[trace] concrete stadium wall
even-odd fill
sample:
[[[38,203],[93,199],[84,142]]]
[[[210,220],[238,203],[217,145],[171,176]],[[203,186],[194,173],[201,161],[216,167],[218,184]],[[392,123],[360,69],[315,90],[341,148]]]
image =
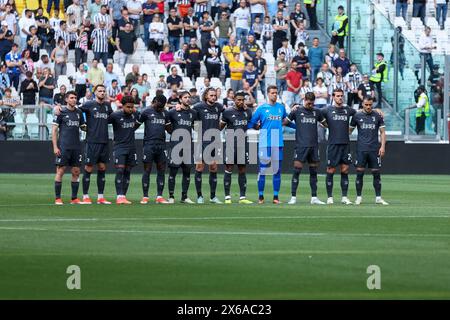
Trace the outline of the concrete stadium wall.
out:
[[[392,174],[450,174],[450,145],[424,144],[408,144],[398,141],[387,142],[387,154],[383,160],[382,172]],[[0,173],[54,173],[54,158],[50,141],[2,141],[0,144]],[[287,173],[291,172],[294,147],[294,141],[286,141],[283,165],[283,172]],[[320,154],[322,159],[319,171],[321,173],[325,172],[326,145],[321,145]],[[250,165],[249,172],[256,172],[256,165]],[[135,172],[140,172],[143,164],[139,163],[138,167],[133,170]],[[353,156],[356,144],[352,141],[351,146]],[[142,158],[141,151],[138,147],[138,159]],[[143,141],[138,141],[136,146],[141,146]],[[109,168],[111,173],[112,163],[111,161]]]

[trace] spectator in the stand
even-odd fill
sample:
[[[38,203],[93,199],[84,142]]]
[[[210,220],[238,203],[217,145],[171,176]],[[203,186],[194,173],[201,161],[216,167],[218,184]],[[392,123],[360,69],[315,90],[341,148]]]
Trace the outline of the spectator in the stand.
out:
[[[373,98],[375,98],[375,93],[374,86],[369,80],[369,76],[365,73],[362,78],[362,83],[359,85],[358,90],[358,95],[359,101],[363,101],[364,97],[369,96]],[[360,104],[358,109],[362,109],[362,104]]]
[[[249,31],[249,23],[251,19],[251,16],[249,8],[248,9],[246,0],[240,0],[239,7],[239,8],[235,10],[233,14],[234,18],[234,22],[236,29],[236,35],[237,41],[241,41],[240,42],[241,47],[246,41],[247,36]]]
[[[163,48],[164,40],[164,25],[161,21],[160,16],[159,14],[155,14],[153,18],[153,20],[149,27],[149,50],[153,52],[155,55],[159,55]]]
[[[200,75],[200,66],[201,68],[200,62],[202,58],[202,53],[200,49],[198,48],[197,43],[197,39],[195,38],[191,38],[190,40],[190,44],[188,48],[186,56],[187,66],[186,70],[187,72],[187,77],[194,80],[195,81]]]
[[[210,41],[209,47],[208,47],[205,59],[205,63],[207,71],[207,74],[208,78],[216,77],[217,79],[220,75],[222,63],[221,60],[221,52],[220,48],[216,45],[216,39],[212,38]]]
[[[235,92],[242,90],[242,79],[245,68],[245,63],[240,61],[240,54],[235,54],[234,57],[233,61],[229,64],[230,70],[230,88]]]
[[[402,33],[402,29],[399,25],[396,29],[397,29],[399,34],[398,41],[398,64],[399,72],[401,76],[401,79],[404,80],[404,69],[406,64],[405,47],[405,39]],[[394,34],[391,38],[392,50],[390,58],[390,64],[393,65],[394,63],[394,48],[395,46],[394,41],[395,36]]]
[[[96,0],[92,1],[89,1],[88,8],[88,16],[91,21],[93,21],[95,16],[100,12],[102,4],[101,0]]]
[[[88,83],[86,69],[86,65],[84,64],[80,64],[74,76],[76,85],[75,86],[75,92],[76,90],[78,100],[85,96],[87,85]]]
[[[94,29],[91,35],[91,40],[93,44],[92,49],[94,56],[98,61],[102,61],[103,65],[106,67],[108,60],[108,43],[109,33],[106,27],[106,23],[103,21],[99,21],[99,27]]]
[[[22,104],[25,105],[35,105],[36,103],[36,94],[38,91],[38,86],[36,82],[33,78],[33,74],[31,71],[27,71],[26,74],[26,79],[25,79],[21,82],[20,91],[19,91],[22,96]]]
[[[305,14],[302,12],[301,7],[301,3],[299,2],[295,4],[295,8],[293,12],[291,12],[290,17],[290,30],[291,40],[290,42],[292,47],[296,47],[297,35],[297,30],[299,29],[298,24],[300,22],[303,24],[306,18]]]
[[[205,77],[203,82],[204,83],[200,85],[199,91],[199,95],[202,96],[203,96],[203,93],[209,88],[211,88],[211,83],[210,79],[211,78]]]
[[[34,73],[34,63],[32,59],[31,60],[30,51],[28,50],[24,50],[22,54],[22,64],[20,67],[21,72],[20,81],[22,81],[25,77],[25,73],[28,71]]]
[[[413,12],[412,17],[420,17],[421,20],[424,25],[425,25],[426,8],[427,0],[413,0]]]
[[[19,20],[19,24],[18,22],[20,33],[20,48],[24,49],[26,47],[27,41],[27,36],[32,34],[30,32],[30,27],[33,26],[37,27],[36,21],[35,20],[33,16],[33,11],[28,9],[25,9],[25,15],[23,15]]]
[[[309,19],[310,25],[310,30],[318,30],[317,19],[316,9],[317,1],[315,0],[304,0],[304,4],[305,4]]]
[[[194,105],[200,102],[200,96],[199,96],[196,88],[191,88],[189,91],[191,96],[190,97],[190,101],[191,105]]]
[[[234,107],[234,92],[231,88],[227,90],[226,96],[223,100],[222,105],[223,103],[224,108],[227,108]]]
[[[274,32],[273,27],[270,21],[270,17],[266,16],[264,19],[264,23],[262,29],[262,41],[264,48],[265,52],[267,52],[267,42],[272,40],[273,38],[273,34]]]
[[[44,68],[48,68],[51,70],[53,70],[53,64],[50,60],[48,55],[44,54],[45,55],[42,55],[40,60],[35,64],[35,68],[36,72],[38,72],[42,73]]]
[[[256,57],[256,53],[259,48],[259,46],[256,41],[253,33],[251,32],[250,32],[247,38],[247,42],[242,46],[242,50],[244,58],[245,63],[252,61]]]
[[[256,55],[256,56],[253,61],[253,63],[258,73],[259,86],[262,93],[265,98],[266,96],[266,81],[265,79],[268,68],[266,60],[262,56],[263,54],[262,49],[258,49]]]
[[[243,75],[243,88],[247,83],[248,85],[248,91],[251,92],[252,96],[256,99],[257,95],[256,89],[257,89],[259,83],[258,70],[255,69],[253,62],[248,62],[246,65]]]
[[[313,88],[309,79],[304,79],[302,88],[301,88],[299,93],[300,97],[300,104],[302,104],[305,97],[306,93],[311,92],[313,92]]]
[[[67,25],[66,21],[60,21],[58,29],[55,29],[54,38],[54,45],[51,47],[53,48],[58,45],[59,39],[63,39],[65,43],[65,46],[69,46],[71,40],[71,36],[67,29]]]
[[[172,90],[171,94],[167,100],[166,107],[169,110],[175,107],[179,104],[180,104],[180,101],[177,89],[173,89],[175,90]]]
[[[124,31],[126,23],[130,23],[133,25],[133,29],[134,31],[134,27],[132,19],[130,17],[128,9],[125,6],[121,11],[121,17],[118,21],[118,28],[117,32],[121,30]]]
[[[49,37],[48,37],[50,26],[49,21],[47,17],[43,15],[43,8],[39,7],[35,16],[35,20],[37,25],[37,32],[38,36],[41,41],[41,45],[40,48],[43,49],[49,50]]]
[[[348,21],[349,21],[348,17],[344,12],[344,8],[341,4],[338,8],[338,15],[336,15],[335,20],[333,24],[332,31],[331,44],[335,44],[338,43],[340,49],[344,48],[344,44],[345,38],[348,34],[349,26]]]
[[[236,38],[234,35],[230,35],[229,43],[222,48],[222,50],[225,60],[224,68],[225,70],[225,78],[229,78],[230,76],[230,71],[229,66],[230,62],[234,60],[234,54],[239,53],[240,53],[240,48],[236,43]]]
[[[200,34],[201,38],[202,54],[206,55],[210,39],[212,38],[212,32],[213,34],[215,28],[214,25],[213,21],[210,19],[209,12],[205,11],[204,13],[203,11],[202,19],[200,23]]]
[[[333,77],[331,83],[332,84],[328,87],[329,91],[329,95],[332,96],[333,92],[339,89],[339,90],[343,90],[341,91],[346,92],[346,86],[341,72],[337,72]],[[338,70],[340,71],[340,67]],[[345,102],[345,98],[344,96],[344,100]]]
[[[297,69],[302,75],[302,79],[307,78],[308,76],[308,71],[311,72],[311,69],[308,57],[305,55],[305,51],[303,50],[301,50],[299,55],[294,57],[292,61],[293,62],[295,61],[297,64]]]
[[[309,34],[305,29],[304,24],[303,22],[297,22],[298,27],[296,31],[296,35],[297,39],[295,45],[295,47],[299,47],[297,46],[301,43],[304,45],[306,45],[306,43],[309,39],[310,35]]]
[[[6,64],[1,64],[0,67],[0,98],[3,94],[4,96],[5,89],[10,87],[10,79],[7,71],[7,67]]]
[[[33,26],[32,25],[29,29],[30,33],[27,37],[27,47],[26,47],[30,54],[30,56],[33,61],[33,62],[37,62],[39,60],[39,56],[41,44],[42,42],[37,33],[37,27]]]
[[[171,87],[174,85],[177,87],[175,88],[179,90],[183,88],[183,82],[182,77],[178,75],[178,70],[175,66],[171,68],[171,74],[168,76],[166,81],[170,88]]]
[[[273,37],[273,52],[274,58],[277,58],[277,54],[278,50],[282,45],[283,40],[288,38],[287,37],[287,32],[289,28],[288,23],[284,18],[283,16],[283,12],[278,10],[276,18],[274,18],[272,22],[272,26],[274,30]]]
[[[10,3],[6,3],[4,9],[5,7],[3,14],[2,18],[3,18],[2,22],[6,22],[5,26],[7,26],[9,31],[14,35],[18,34],[17,33],[16,13],[13,7]]]
[[[53,50],[51,54],[51,58],[54,63],[54,66],[55,78],[57,82],[59,76],[62,75],[66,75],[67,71],[67,63],[68,55],[67,48],[63,39],[59,39],[58,44],[58,46]]]
[[[189,7],[188,11],[188,15],[183,18],[184,36],[184,43],[190,44],[190,39],[195,38],[197,38],[197,31],[199,27],[199,19],[195,16],[194,15],[194,9]]]
[[[219,34],[218,36],[219,42],[218,44],[220,48],[223,48],[229,41],[230,37],[234,30],[231,21],[230,21],[227,13],[222,11],[220,21],[215,22],[214,27],[218,27],[219,29]]]
[[[14,40],[14,36],[12,32],[9,28],[8,26],[8,22],[4,21],[1,21],[0,36],[0,61],[5,61],[5,57],[8,52],[12,49],[13,42]]]
[[[425,57],[425,60],[428,65],[430,72],[432,71],[433,65],[432,50],[436,49],[437,47],[434,43],[433,39],[431,35],[431,28],[427,26],[424,31],[419,40],[419,48],[421,55]]]
[[[170,8],[169,16],[166,21],[166,24],[168,28],[168,39],[170,46],[171,51],[174,52],[178,51],[180,47],[180,39],[182,35],[183,27],[182,19],[177,15],[177,11],[175,8],[171,9]]]
[[[99,27],[101,21],[105,23],[105,27],[109,32],[112,28],[112,20],[110,16],[107,12],[108,10],[108,6],[104,5],[101,5],[100,12],[96,14],[93,18],[93,22],[95,26],[95,27]]]
[[[147,48],[149,47],[149,39],[150,32],[149,28],[151,23],[153,22],[153,18],[155,14],[155,13],[159,13],[159,10],[156,3],[152,0],[146,0],[142,5],[143,16],[144,28],[144,42]]]
[[[292,61],[292,59],[296,54],[296,53],[289,45],[289,41],[286,37],[285,39],[282,39],[282,46],[278,49],[277,54],[278,57],[282,51],[283,52],[284,52],[286,60],[288,61]]]
[[[129,22],[125,27],[125,31],[120,31],[116,39],[116,45],[119,52],[119,66],[124,74],[125,66],[129,58],[133,55],[136,50],[137,46],[137,39],[135,35],[132,31],[132,26]]]
[[[143,103],[141,97],[139,97],[139,93],[137,89],[136,88],[132,88],[130,92],[131,97],[134,99],[134,103],[137,110],[138,109],[139,112],[142,107],[143,107]]]
[[[287,89],[286,102],[287,107],[290,108],[293,103],[298,103],[299,101],[299,92],[302,86],[302,76],[301,72],[298,71],[298,64],[296,61],[292,61],[291,64],[290,69],[286,76]]]
[[[314,82],[321,67],[324,60],[324,55],[323,50],[319,45],[319,38],[315,37],[312,42],[312,46],[313,47],[309,48],[308,55],[309,61],[311,68],[311,81]]]
[[[94,58],[92,61],[91,67],[89,69],[87,74],[87,78],[89,82],[89,84],[93,87],[100,84],[104,84],[104,72],[99,68],[98,67],[98,60]]]
[[[190,10],[192,6],[192,5],[190,0],[177,0],[176,3],[177,6],[179,11],[180,16],[182,19],[188,15],[189,8]]]
[[[274,67],[274,69],[276,73],[276,85],[278,89],[278,94],[281,98],[282,93],[287,89],[286,76],[290,68],[289,63],[285,58],[285,53],[281,52],[280,56],[278,58],[275,62]]]
[[[168,88],[168,86],[165,80],[165,74],[164,76],[163,74],[159,76],[159,79],[155,85],[156,90],[157,89],[161,89],[163,90]]]
[[[88,48],[88,36],[89,28],[85,27],[86,26],[81,26],[78,31],[75,43],[75,67],[78,68],[80,64],[85,63],[87,62]]]
[[[133,29],[137,38],[140,36],[140,16],[142,12],[142,5],[141,1],[135,0],[128,0],[126,6],[129,12],[129,14],[131,21],[133,25]]]
[[[335,45],[331,44],[329,44],[327,53],[325,55],[325,61],[328,65],[330,69],[334,66],[333,65],[334,60],[338,58],[340,56],[336,53],[336,49]]]
[[[85,96],[80,99],[78,103],[80,105],[82,105],[88,101],[92,101],[94,98],[94,96],[92,92],[93,91],[87,90]]]
[[[233,6],[235,3],[238,7],[238,1],[236,0],[216,0],[216,4],[219,6],[218,11],[218,16],[220,17],[223,12],[226,12],[229,17],[231,13],[231,12],[235,11]]]
[[[251,28],[254,35],[255,35],[255,39],[258,41],[261,40],[262,31],[263,27],[263,25],[259,16],[258,16],[254,18],[256,19],[255,20]]]
[[[377,108],[382,108],[382,85],[381,87],[382,82],[387,82],[387,78],[388,74],[387,65],[386,61],[384,59],[384,54],[380,52],[376,54],[377,61],[375,62],[371,77],[369,78],[376,88],[377,94]]]
[[[334,60],[332,69],[331,69],[334,74],[338,73],[336,72],[337,68],[341,67],[342,69],[342,76],[345,77],[345,75],[349,72],[350,68],[350,60],[346,57],[346,53],[344,49],[340,49],[338,58]]]
[[[138,91],[139,98],[141,98],[143,102],[144,103],[149,93],[148,94],[148,89],[143,83],[143,76],[141,75],[137,78],[137,82],[132,86],[132,90],[135,89]]]
[[[140,75],[139,66],[137,65],[133,65],[132,67],[132,71],[126,75],[125,82],[127,83],[131,82],[132,84],[136,83],[138,78]]]
[[[436,9],[436,19],[438,23],[440,26],[441,30],[444,30],[444,27],[447,16],[448,4],[448,0],[434,0],[434,5]]]
[[[112,84],[108,87],[107,88],[108,97],[111,103],[116,103],[117,101],[117,97],[121,91],[119,84],[118,86],[118,81],[114,79],[111,83]]]
[[[184,43],[181,48],[180,50],[179,50],[174,54],[175,64],[179,65],[184,75],[186,72],[186,55],[188,47],[188,43]]]
[[[398,17],[402,16],[405,22],[407,21],[407,16],[408,2],[409,4],[410,0],[392,0],[392,4],[396,3],[396,17]]]
[[[65,97],[66,95],[67,89],[65,85],[61,85],[60,88],[60,92],[54,95],[54,99],[53,97],[54,103],[56,105],[62,106],[66,105]]]
[[[355,105],[359,105],[360,102],[358,96],[358,90],[360,83],[361,85],[362,77],[357,68],[356,64],[352,63],[350,67],[350,70],[344,78],[344,81],[346,85],[346,89],[347,93],[347,105],[351,108]]]
[[[117,79],[115,80],[119,80],[119,76],[113,71],[113,64],[109,62],[104,73],[104,84],[107,88],[108,87],[111,85],[112,80]],[[120,83],[119,81],[119,85],[123,85]]]
[[[8,68],[8,73],[10,80],[10,82],[15,89],[18,90],[21,70],[20,72],[20,66],[22,65],[22,61],[20,55],[18,51],[18,45],[14,43],[11,50],[5,57],[5,61]]]
[[[315,101],[315,107],[320,108],[318,109],[326,107],[328,100],[329,95],[327,86],[325,85],[323,80],[321,77],[317,77],[316,82],[315,81],[316,85],[313,88],[313,94],[314,92],[316,98]]]
[[[199,19],[201,18],[203,13],[206,12],[211,12],[211,7],[210,0],[195,0],[195,3],[194,8],[195,14]]]
[[[261,20],[265,14],[266,8],[266,0],[249,0],[250,5],[251,19],[251,25],[253,25],[255,18],[256,17],[260,17]]]
[[[53,105],[53,94],[56,84],[56,82],[48,68],[44,68],[43,73],[44,74],[40,77],[38,86],[39,88],[39,103],[43,103],[49,105]]]
[[[174,58],[174,54],[171,50],[170,52],[170,45],[168,44],[164,44],[163,49],[163,50],[159,55],[159,63],[164,64],[164,65],[166,68],[168,72],[170,67],[175,61]]]

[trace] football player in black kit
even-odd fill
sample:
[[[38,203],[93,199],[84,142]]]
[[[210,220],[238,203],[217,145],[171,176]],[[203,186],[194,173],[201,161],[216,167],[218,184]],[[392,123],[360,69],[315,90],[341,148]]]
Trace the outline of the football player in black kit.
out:
[[[122,109],[112,113],[109,118],[109,123],[113,125],[114,138],[113,157],[116,170],[115,183],[117,197],[116,204],[131,204],[131,202],[126,199],[126,196],[130,182],[131,172],[132,167],[137,164],[137,156],[135,142],[135,130],[138,126],[138,120],[139,116],[134,106],[134,99],[130,96],[125,96],[121,99]]]
[[[174,196],[176,177],[179,167],[182,171],[182,188],[181,203],[193,204],[194,203],[187,195],[189,187],[192,162],[192,129],[197,116],[195,111],[191,108],[190,103],[191,97],[190,93],[186,91],[179,92],[180,103],[177,108],[173,108],[168,112],[171,125],[169,127],[169,131],[171,134],[169,157],[169,163],[168,161],[169,171],[168,185],[169,191],[169,203],[174,203],[175,201]],[[179,150],[177,146],[182,147],[180,153],[176,154],[172,154],[175,150]],[[182,137],[185,138],[181,141],[180,141]]]
[[[201,136],[202,143],[198,145],[198,149],[195,154],[201,156],[201,162],[196,164],[195,175],[195,184],[197,192],[197,203],[202,204],[205,202],[202,193],[202,174],[206,163],[209,168],[210,201],[212,203],[220,204],[221,202],[216,195],[217,181],[217,169],[218,171],[217,159],[222,156],[222,141],[211,141],[205,139],[205,132],[211,129],[216,130],[220,136],[220,117],[223,110],[223,106],[217,102],[217,93],[215,88],[209,87],[203,92],[203,101],[195,105],[194,108],[197,114],[197,118],[202,126],[202,130],[197,134]],[[214,147],[211,154],[206,154],[211,148],[212,145],[221,147]],[[205,155],[209,158],[210,159],[205,159]]]
[[[311,91],[305,94],[304,104],[302,107],[294,108],[292,110],[288,117],[289,120],[295,122],[296,130],[294,161],[293,165],[294,167],[291,185],[291,199],[288,204],[296,204],[296,195],[299,182],[299,177],[303,168],[305,163],[307,162],[309,166],[311,195],[311,204],[317,204],[321,205],[326,204],[317,198],[317,169],[320,162],[317,124],[325,122],[320,109],[314,108],[315,95]]]
[[[140,124],[144,123],[145,127],[143,146],[143,154],[144,172],[142,178],[143,197],[140,203],[143,204],[147,204],[149,200],[148,192],[149,190],[150,174],[153,162],[155,162],[157,171],[157,177],[156,181],[157,185],[157,194],[156,203],[165,204],[170,203],[162,197],[165,181],[165,172],[167,159],[166,140],[166,128],[170,123],[168,116],[168,112],[164,109],[167,101],[166,97],[163,95],[156,95],[152,102],[152,106],[144,110],[140,116],[139,121]]]
[[[381,178],[380,174],[381,164],[381,159],[385,153],[386,138],[384,121],[382,116],[379,112],[375,112],[372,108],[373,102],[373,98],[367,95],[362,102],[363,107],[363,111],[356,114],[352,119],[350,126],[350,134],[356,127],[358,132],[357,145],[357,158],[355,163],[357,172],[356,185],[357,197],[355,203],[357,205],[361,204],[362,200],[363,177],[366,165],[371,170],[373,177],[373,185],[376,195],[375,204],[389,205],[381,197]],[[381,145],[378,139],[378,133],[380,133],[381,141]]]
[[[73,91],[66,92],[65,100],[67,105],[54,117],[52,131],[52,138],[53,150],[56,157],[55,194],[55,205],[64,205],[61,198],[62,180],[66,166],[72,166],[71,171],[72,175],[71,186],[72,191],[71,204],[82,204],[77,196],[79,185],[80,166],[82,162],[82,157],[80,137],[80,128],[85,129],[85,124],[83,118],[82,112],[76,108],[77,100],[77,94]]]
[[[336,171],[336,167],[340,166],[341,177],[342,203],[348,205],[353,203],[347,198],[349,180],[348,179],[349,166],[352,161],[350,150],[349,127],[350,119],[356,112],[354,109],[350,108],[344,104],[344,93],[342,89],[336,89],[333,93],[333,101],[332,105],[321,110],[327,126],[329,130],[327,152],[327,167],[326,186],[328,197],[327,204],[333,204],[333,177]]]
[[[226,136],[225,163],[224,183],[225,199],[225,204],[230,204],[232,203],[230,194],[233,166],[237,165],[239,174],[238,179],[240,194],[239,204],[250,204],[254,203],[246,198],[246,188],[247,184],[246,171],[246,166],[249,161],[249,148],[248,139],[246,134],[248,123],[252,116],[252,110],[245,107],[245,101],[246,93],[242,91],[238,91],[235,95],[234,100],[234,106],[226,109],[223,111],[220,125],[222,129],[226,127],[225,136]],[[244,141],[238,138],[242,137]]]
[[[94,89],[95,100],[84,103],[80,108],[86,117],[87,131],[85,157],[85,169],[82,180],[83,190],[83,204],[91,204],[92,202],[88,194],[90,183],[90,177],[93,171],[94,165],[97,165],[97,179],[98,195],[97,204],[111,204],[111,202],[107,201],[104,196],[106,164],[109,162],[108,129],[108,118],[113,111],[110,104],[106,99],[106,90],[104,85],[96,85]]]

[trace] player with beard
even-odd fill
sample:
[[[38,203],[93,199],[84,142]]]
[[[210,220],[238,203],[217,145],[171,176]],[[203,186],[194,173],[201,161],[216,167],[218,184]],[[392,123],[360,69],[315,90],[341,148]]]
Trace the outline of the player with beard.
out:
[[[348,178],[349,166],[352,161],[350,150],[349,125],[351,117],[355,115],[356,111],[344,104],[344,93],[342,89],[337,89],[332,93],[333,101],[332,105],[321,110],[329,130],[327,152],[327,167],[326,186],[328,197],[327,204],[333,204],[333,177],[336,171],[336,167],[340,166],[341,177],[342,203],[348,205],[353,203],[347,198],[349,180]]]
[[[356,183],[357,198],[354,204],[360,205],[362,201],[363,178],[366,165],[371,170],[373,177],[373,185],[376,195],[375,204],[389,205],[381,197],[381,178],[380,174],[381,164],[381,159],[385,154],[385,148],[386,140],[384,120],[381,114],[373,110],[373,98],[368,96],[363,99],[363,111],[356,114],[352,119],[350,126],[350,135],[356,127],[358,131],[357,146],[357,158],[355,163],[357,172]],[[377,135],[380,134],[381,140],[381,146]]]
[[[67,106],[60,111],[54,118],[52,130],[52,140],[54,153],[56,157],[55,195],[55,205],[64,205],[61,198],[62,180],[66,166],[71,166],[72,179],[71,186],[72,191],[71,204],[80,204],[81,202],[77,196],[79,185],[80,166],[82,162],[82,155],[79,129],[85,129],[85,125],[82,112],[76,108],[77,100],[77,95],[73,90],[66,93],[65,99]]]
[[[182,159],[181,162],[174,159],[172,153],[175,146],[180,143],[189,143],[189,146],[192,147],[191,143],[192,141],[192,129],[198,114],[191,108],[190,101],[191,97],[190,93],[186,91],[183,91],[179,93],[180,104],[176,108],[172,108],[168,113],[170,124],[169,131],[172,135],[171,137],[169,157],[169,177],[168,181],[169,195],[169,203],[174,203],[175,201],[174,196],[176,177],[179,168],[181,168],[183,176],[182,177],[182,188],[181,203],[193,204],[194,203],[187,195],[189,187],[192,162],[191,152],[189,155],[189,162],[184,162],[185,148],[183,148],[181,153],[177,155]],[[188,141],[171,140],[174,138],[174,133],[183,137],[189,137]]]
[[[252,110],[245,107],[245,99],[246,93],[242,91],[238,91],[235,95],[234,100],[234,106],[226,109],[223,112],[220,125],[222,129],[226,127],[225,135],[226,137],[225,167],[224,180],[225,204],[230,204],[232,203],[230,194],[233,166],[237,165],[239,174],[238,179],[240,194],[239,204],[250,204],[254,203],[246,198],[246,189],[247,185],[246,170],[246,166],[249,161],[249,148],[248,139],[246,134],[248,123],[252,116]],[[233,153],[232,158],[229,158],[230,149]],[[244,141],[238,138],[243,137]]]
[[[109,120],[113,127],[114,137],[113,157],[116,170],[115,184],[117,197],[116,204],[131,204],[131,202],[126,199],[126,196],[130,182],[131,172],[132,167],[137,164],[137,156],[135,142],[135,130],[138,125],[138,120],[139,116],[134,106],[134,99],[130,96],[125,96],[121,99],[122,109],[115,112],[110,115]]]
[[[304,104],[303,107],[293,108],[288,117],[289,120],[295,122],[296,128],[295,150],[293,166],[293,174],[291,184],[291,192],[292,196],[288,204],[296,204],[296,195],[299,182],[299,177],[306,161],[309,165],[311,196],[310,204],[317,204],[321,205],[326,204],[317,198],[317,169],[320,162],[317,124],[325,121],[320,110],[321,109],[314,108],[315,94],[311,92],[305,94]]]
[[[149,191],[150,174],[153,162],[155,162],[157,171],[157,177],[156,181],[157,185],[157,194],[156,203],[165,204],[169,203],[162,195],[164,191],[166,162],[167,162],[166,137],[165,133],[166,129],[170,124],[168,113],[164,108],[167,102],[165,95],[156,95],[153,100],[151,107],[145,109],[140,116],[139,123],[144,123],[145,125],[143,147],[143,154],[144,172],[142,178],[143,197],[140,203],[146,205],[149,201],[148,191]]]
[[[209,141],[204,141],[205,132],[211,129],[214,130],[220,131],[220,117],[223,111],[223,106],[217,102],[217,90],[211,87],[206,89],[203,95],[203,101],[195,105],[194,109],[197,113],[197,118],[201,125],[201,132],[197,133],[201,136],[202,143],[196,153],[202,158],[201,163],[196,163],[195,180],[195,184],[197,192],[197,203],[202,204],[205,202],[202,193],[202,174],[206,164],[208,165],[209,170],[210,202],[218,204],[223,203],[216,197],[217,179],[217,172],[218,168],[216,159],[220,157],[222,152],[221,147],[217,148],[213,149],[210,155],[213,159],[207,163],[205,161],[203,153],[210,144],[217,143],[215,140]],[[219,141],[220,147],[222,142]]]
[[[98,84],[94,89],[95,100],[84,103],[80,108],[86,116],[87,131],[85,157],[85,169],[82,180],[83,190],[83,204],[91,204],[92,202],[89,196],[90,177],[93,171],[94,164],[97,166],[97,179],[98,195],[97,204],[112,204],[104,198],[106,165],[109,161],[108,130],[108,118],[113,111],[110,104],[106,98],[106,89],[104,85]]]

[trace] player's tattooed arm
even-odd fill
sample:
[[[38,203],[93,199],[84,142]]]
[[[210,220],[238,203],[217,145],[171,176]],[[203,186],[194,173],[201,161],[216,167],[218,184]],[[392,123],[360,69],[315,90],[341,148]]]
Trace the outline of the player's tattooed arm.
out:
[[[60,149],[59,149],[57,144],[58,138],[58,125],[54,124],[52,127],[52,137],[53,151],[56,157],[61,155]]]
[[[386,136],[385,131],[385,127],[381,127],[379,128],[381,141],[381,146],[378,153],[380,157],[383,157],[385,154]]]

